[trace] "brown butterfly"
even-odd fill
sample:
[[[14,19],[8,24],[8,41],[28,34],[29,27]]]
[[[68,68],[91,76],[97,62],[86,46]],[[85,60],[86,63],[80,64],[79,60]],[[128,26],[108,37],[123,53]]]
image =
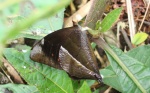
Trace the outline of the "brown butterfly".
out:
[[[81,27],[77,25],[74,25],[76,26],[61,29],[49,34],[42,39],[34,45],[31,51],[30,58],[35,61],[38,62],[46,64],[52,67],[66,71],[72,78],[83,79],[94,79],[100,82],[102,82],[102,79],[99,73],[99,69],[97,64],[96,59],[85,31],[81,31]]]

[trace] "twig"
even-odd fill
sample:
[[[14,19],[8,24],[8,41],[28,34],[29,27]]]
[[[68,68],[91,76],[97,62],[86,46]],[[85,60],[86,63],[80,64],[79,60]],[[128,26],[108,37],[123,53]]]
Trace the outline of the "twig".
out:
[[[72,0],[70,4],[71,14],[75,13],[76,9],[74,4]]]
[[[135,36],[135,30],[136,32],[135,28],[135,24],[134,21],[132,8],[131,1],[132,0],[126,0],[127,10],[128,17],[129,25],[130,37],[132,41],[134,34]]]
[[[118,35],[121,30],[121,34],[122,33],[125,40],[129,48],[132,49],[133,48],[131,43],[124,29],[128,26],[123,22],[118,22],[117,27],[117,31]],[[119,38],[119,34],[117,37]],[[119,39],[118,40],[119,42]]]
[[[11,81],[11,83],[14,83],[15,82],[15,83],[23,84],[24,83],[19,74],[17,72],[12,66],[11,64],[9,64],[9,62],[3,56],[0,61],[3,63],[3,66],[0,67],[0,68],[2,68],[3,71],[8,78]],[[11,79],[10,77],[12,77],[13,78],[13,81]],[[6,71],[4,69],[6,69]],[[7,73],[6,72],[7,71]],[[13,82],[13,81],[15,81]]]
[[[0,67],[9,80],[12,84],[13,82],[10,77],[11,76],[7,75],[6,71],[3,69],[2,64],[1,65]],[[3,60],[2,58],[0,61],[1,64],[2,63],[2,59]]]
[[[86,16],[90,9],[92,2],[92,0],[90,1],[82,7],[70,17],[65,20],[64,25],[65,29],[66,27],[70,27],[73,26],[73,21],[76,22],[80,21],[80,20]],[[80,17],[79,19],[77,18]]]
[[[139,28],[138,30],[139,32],[142,26],[146,16],[149,9],[150,4],[150,0],[148,3],[148,5],[146,11],[141,23]]]
[[[107,65],[107,63],[106,65],[103,59],[98,52],[97,48],[94,52],[94,53],[96,57],[100,62],[102,68],[106,67]]]
[[[121,28],[121,33],[122,33],[125,40],[129,48],[132,49],[133,48],[131,43],[124,29]]]
[[[86,4],[88,0],[81,0],[81,4],[77,7],[80,8]]]
[[[145,0],[143,0],[144,4],[145,6],[146,4]]]
[[[150,22],[146,21],[143,21],[143,23],[150,26]],[[142,22],[142,20],[138,19],[136,20]]]

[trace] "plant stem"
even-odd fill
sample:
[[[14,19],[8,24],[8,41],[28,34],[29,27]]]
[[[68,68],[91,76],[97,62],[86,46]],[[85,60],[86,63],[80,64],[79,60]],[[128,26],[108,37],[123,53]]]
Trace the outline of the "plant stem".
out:
[[[130,37],[132,42],[133,36],[134,36],[136,31],[135,28],[135,24],[133,14],[132,7],[131,0],[126,0],[127,9],[128,19],[129,25]]]
[[[145,89],[144,89],[138,81],[130,71],[123,63],[113,50],[109,47],[109,45],[105,43],[105,41],[101,38],[97,39],[92,40],[100,47],[110,54],[113,58],[124,71],[132,80],[136,85],[142,92],[142,93],[146,93]]]
[[[127,35],[127,34],[124,29],[123,30],[121,26],[121,32],[129,48],[132,49],[133,48],[131,43]]]
[[[96,28],[95,27],[95,23],[99,20],[101,19],[106,7],[111,0],[92,0],[92,5],[87,16],[85,21],[84,26],[86,26],[92,29]]]

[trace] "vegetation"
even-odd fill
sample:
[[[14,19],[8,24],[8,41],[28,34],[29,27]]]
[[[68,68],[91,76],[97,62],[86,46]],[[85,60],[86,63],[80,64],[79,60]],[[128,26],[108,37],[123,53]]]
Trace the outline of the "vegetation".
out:
[[[7,0],[3,0],[0,6],[1,15],[0,26],[0,71],[0,91],[3,93],[6,91],[17,93],[23,92],[26,93],[56,93],[91,93],[91,90],[97,88],[97,87],[92,84],[97,84],[95,80],[75,80],[71,79],[65,71],[56,69],[52,67],[39,63],[35,62],[30,59],[30,51],[32,46],[23,42],[26,38],[35,39],[40,39],[51,32],[62,28],[64,21],[64,11],[67,6],[72,0],[45,0],[44,2],[40,0],[35,1],[33,0],[29,1],[23,0],[13,0],[11,1]],[[109,61],[109,65],[106,66],[100,70],[100,74],[101,74],[103,78],[104,86],[100,86],[92,92],[97,93],[102,92],[108,89],[108,85],[120,92],[129,93],[149,93],[150,91],[149,86],[150,88],[150,70],[149,66],[150,62],[149,55],[150,57],[150,45],[141,45],[139,44],[144,43],[148,36],[149,35],[141,31],[134,35],[134,37],[129,40],[128,51],[124,51],[119,45],[117,40],[115,40],[115,44],[111,44],[108,40],[110,33],[106,34],[114,25],[115,27],[118,21],[117,29],[125,30],[122,24],[118,22],[121,13],[125,9],[122,7],[114,9],[106,15],[102,21],[97,19],[101,19],[95,14],[99,12],[92,13],[96,15],[94,15],[86,18],[84,22],[80,24],[89,27],[88,34],[92,35],[93,41],[98,47],[103,49],[105,52]],[[111,1],[107,0],[94,0],[93,2],[98,2],[103,5],[109,4],[104,1]],[[91,19],[95,18],[96,20],[89,23],[86,21]],[[18,71],[19,75],[9,71]],[[97,11],[103,12],[102,9]],[[101,7],[95,5],[96,8]],[[104,8],[107,6],[103,6],[102,8]],[[6,79],[2,79],[3,76]],[[3,84],[3,82],[6,83],[8,84]],[[11,66],[15,68],[14,70]],[[94,4],[90,6],[94,6]]]

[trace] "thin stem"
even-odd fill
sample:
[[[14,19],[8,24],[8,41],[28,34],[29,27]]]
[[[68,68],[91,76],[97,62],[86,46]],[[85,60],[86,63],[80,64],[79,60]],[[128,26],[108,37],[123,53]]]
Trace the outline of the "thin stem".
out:
[[[14,83],[11,79],[10,77],[6,72],[3,67],[3,64],[5,63],[2,62],[4,58],[1,56],[0,57],[0,68],[7,77],[11,83]]]
[[[121,33],[122,33],[125,40],[129,48],[132,49],[133,48],[131,43],[124,29],[121,28]]]
[[[142,20],[142,24],[141,22],[139,29],[138,30],[139,32],[141,28],[146,17],[147,13],[149,9],[150,3],[150,1],[148,1],[148,5],[144,16]]]
[[[134,21],[132,7],[131,0],[126,0],[127,10],[128,18],[129,24],[129,28],[131,41],[132,41],[134,34],[135,36],[135,30],[136,32],[135,27],[135,22]]]

